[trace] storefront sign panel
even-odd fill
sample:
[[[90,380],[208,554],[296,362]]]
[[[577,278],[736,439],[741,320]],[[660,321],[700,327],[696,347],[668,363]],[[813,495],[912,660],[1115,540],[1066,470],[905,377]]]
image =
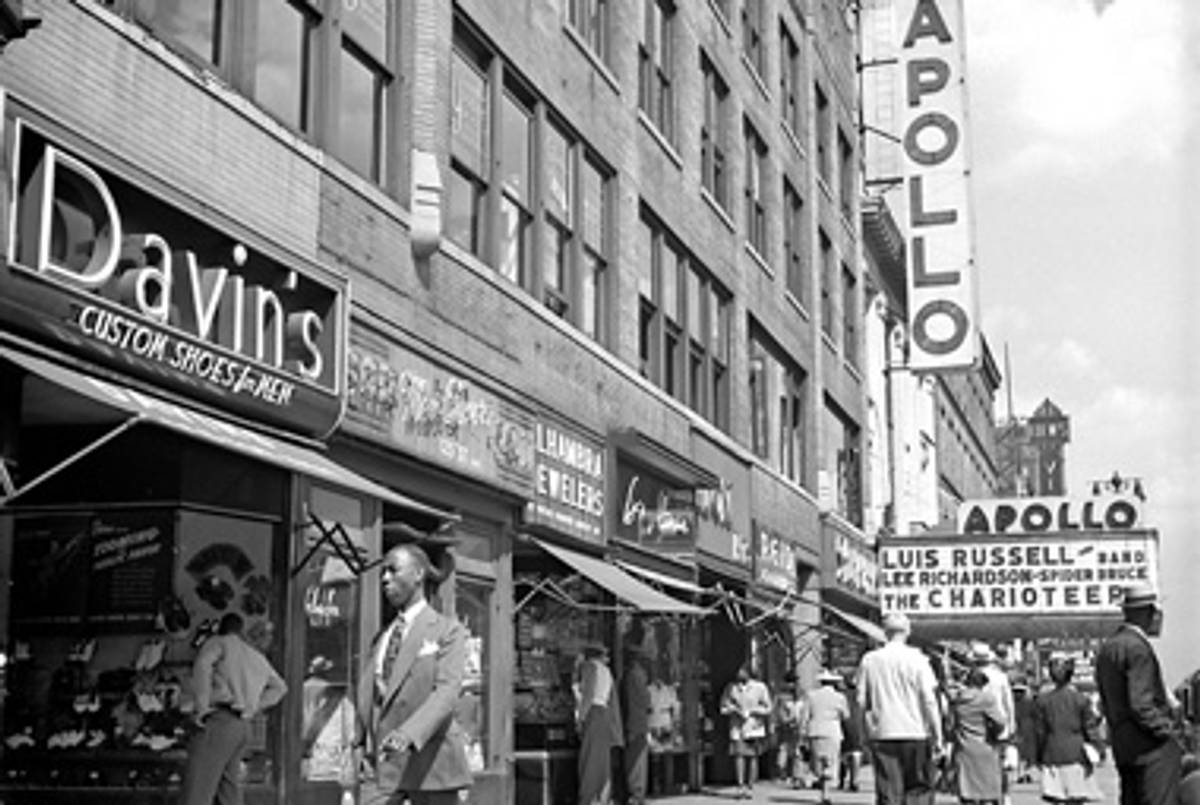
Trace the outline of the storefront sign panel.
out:
[[[1064,531],[1130,530],[1141,527],[1142,505],[1136,498],[1108,496],[1081,499],[1065,498],[1027,498],[967,500],[960,503],[957,511],[958,531],[965,534],[1027,534]]]
[[[14,201],[7,264],[0,272],[0,320],[43,342],[235,413],[311,434],[323,435],[332,429],[341,409],[341,356],[344,345],[345,282],[317,278],[317,269],[301,270],[299,259],[285,263],[262,247],[201,219],[163,197],[163,191],[148,192],[122,172],[108,168],[100,155],[90,155],[21,118],[16,118],[12,153]]]
[[[618,462],[618,488],[622,494],[618,516],[618,536],[662,553],[676,555],[694,555],[696,547],[696,508],[692,490],[655,475],[634,464]]]
[[[779,532],[758,522],[753,525],[754,533],[754,579],[761,586],[782,592],[795,594],[798,590],[798,582],[797,573],[799,557],[796,546]]]
[[[532,500],[526,505],[525,522],[544,526],[593,543],[602,543],[605,500],[606,454],[603,442],[589,436],[580,429],[542,415],[535,424],[535,467]]]
[[[834,537],[835,545],[835,567],[834,578],[837,586],[866,597],[874,598],[878,592],[877,580],[878,564],[873,551],[862,541],[838,532]]]
[[[472,382],[398,345],[356,330],[352,335],[348,361],[346,430],[381,440],[453,470],[473,475],[526,497],[532,497],[536,463],[534,422],[528,414]]]
[[[752,565],[752,547],[750,507],[750,477],[748,468],[706,437],[693,433],[693,450],[696,461],[716,476],[716,483],[695,490],[697,536],[696,542],[699,549],[749,570]]]
[[[1122,533],[1084,532],[1011,538],[984,538],[953,535],[942,539],[920,538],[895,538],[880,543],[878,582],[882,610],[903,610],[912,615],[944,618],[953,616],[1054,615],[1109,615],[1119,613],[1121,588],[1136,581],[1157,581],[1158,537],[1155,531],[1134,531]]]

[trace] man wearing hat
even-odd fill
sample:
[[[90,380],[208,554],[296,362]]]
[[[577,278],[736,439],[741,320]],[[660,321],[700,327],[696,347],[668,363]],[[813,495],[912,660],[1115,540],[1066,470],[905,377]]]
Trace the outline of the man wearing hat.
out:
[[[840,746],[843,736],[842,723],[850,714],[848,702],[837,686],[842,680],[841,676],[824,668],[817,677],[818,687],[807,693],[804,720],[802,731],[808,743],[810,769],[822,793],[823,802],[828,781],[839,779]]]
[[[937,695],[937,682],[930,661],[917,649],[906,644],[911,629],[909,619],[901,612],[888,612],[881,620],[888,643],[867,653],[861,663],[856,682],[857,698],[871,743],[876,780],[876,802],[880,805],[933,805],[935,760],[943,748],[942,720]]]
[[[1156,591],[1148,583],[1142,582],[1124,588],[1122,603],[1124,621],[1115,633],[1104,642],[1097,657],[1095,675],[1099,689],[1102,710],[1107,722],[1114,759],[1119,773],[1122,805],[1166,805],[1175,803],[1179,786],[1182,748],[1177,736],[1172,710],[1164,684],[1158,659],[1148,639],[1161,633],[1162,615]]]

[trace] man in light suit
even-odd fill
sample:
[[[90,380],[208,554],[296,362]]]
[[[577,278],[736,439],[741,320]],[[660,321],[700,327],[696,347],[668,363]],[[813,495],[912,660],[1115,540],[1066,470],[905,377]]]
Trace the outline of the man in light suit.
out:
[[[1182,752],[1171,704],[1165,688],[1156,654],[1148,639],[1161,633],[1162,613],[1155,590],[1143,582],[1125,587],[1123,601],[1124,623],[1104,642],[1097,656],[1095,674],[1114,758],[1120,778],[1121,805],[1175,805],[1179,786]]]
[[[414,544],[402,544],[390,550],[384,560],[382,581],[384,593],[399,614],[379,635],[367,656],[359,684],[360,743],[364,753],[363,805],[399,805],[407,799],[414,805],[457,805],[458,791],[473,784],[467,758],[465,736],[454,715],[461,690],[466,656],[466,632],[455,619],[443,616],[426,603],[425,582],[441,580],[424,550]]]

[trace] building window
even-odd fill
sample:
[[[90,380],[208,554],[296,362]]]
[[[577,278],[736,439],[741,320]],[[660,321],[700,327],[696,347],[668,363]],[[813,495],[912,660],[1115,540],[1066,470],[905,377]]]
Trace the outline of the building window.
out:
[[[215,65],[220,64],[222,55],[219,51],[219,32],[222,25],[220,0],[135,0],[132,9],[133,17],[167,40],[182,46],[189,53]]]
[[[515,283],[524,285],[529,275],[528,270],[531,257],[529,234],[532,221],[531,169],[532,165],[532,111],[510,91],[505,91],[501,103],[499,165],[502,193],[500,209],[498,253],[496,267],[498,274]]]
[[[722,209],[728,210],[729,204],[727,184],[726,163],[728,150],[727,133],[725,121],[729,89],[712,62],[702,53],[701,66],[704,82],[704,118],[701,131],[702,184]]]
[[[583,256],[580,271],[582,289],[580,306],[581,314],[575,323],[584,332],[597,341],[604,342],[607,338],[606,328],[609,317],[607,311],[609,264],[608,258],[611,205],[611,174],[589,154],[584,157],[580,193],[583,210]]]
[[[806,227],[805,212],[803,200],[790,181],[785,178],[783,190],[784,236],[784,255],[786,262],[786,288],[802,306],[807,306],[809,301],[807,262],[805,246],[806,242]]]
[[[858,326],[857,282],[854,274],[848,266],[843,263],[841,273],[842,279],[843,357],[850,365],[858,367]]]
[[[719,16],[727,22],[730,18],[730,4],[731,0],[712,0],[712,4]]]
[[[744,0],[742,10],[743,53],[756,74],[761,77],[765,72],[765,51],[763,39],[764,27],[764,5],[763,0]]]
[[[479,257],[483,257],[484,240],[483,219],[490,176],[490,94],[486,64],[457,44],[451,58],[451,164],[447,187],[447,236]]]
[[[787,356],[786,351],[766,335],[755,323],[751,321],[750,336],[750,382],[752,445],[754,453],[772,465],[783,476],[799,484],[806,484],[806,467],[807,374]]]
[[[830,186],[832,169],[830,148],[831,128],[831,112],[829,100],[819,84],[814,86],[815,110],[815,133],[817,153],[817,166],[819,178],[825,182],[826,186]]]
[[[848,418],[828,397],[825,406],[825,425],[829,438],[823,463],[823,471],[829,478],[828,489],[831,496],[823,502],[855,526],[861,527],[863,520],[861,445],[861,431],[858,425]]]
[[[780,72],[780,112],[784,125],[797,137],[803,132],[801,88],[802,66],[800,58],[800,49],[786,24],[781,21]]]
[[[606,64],[609,58],[608,45],[609,37],[608,33],[610,0],[570,0],[568,12],[569,23],[587,45]]]
[[[261,0],[256,6],[258,15],[255,33],[252,71],[254,100],[284,124],[301,132],[309,132],[312,124],[309,119],[311,80],[312,33],[314,25],[309,12],[285,0]]]
[[[842,214],[848,219],[853,220],[854,197],[856,193],[856,184],[854,150],[849,139],[839,126],[837,133],[838,155],[839,189],[840,203]]]
[[[543,303],[558,315],[567,318],[570,309],[568,280],[575,237],[575,148],[569,136],[556,124],[550,123],[546,128],[543,139],[543,162],[546,178],[544,242],[545,248],[542,257],[542,287]]]
[[[819,231],[820,256],[821,262],[820,270],[821,318],[821,330],[830,339],[834,338],[834,285],[837,279],[836,268],[836,260],[832,242],[823,229]]]
[[[331,148],[332,153],[361,175],[377,183],[383,183],[386,169],[385,153],[388,88],[394,80],[389,54],[391,4],[382,2],[341,3],[341,27],[343,32],[340,51],[339,86],[336,103],[337,137]]]
[[[137,21],[189,57],[211,64],[222,78],[282,124],[303,135],[360,174],[377,183],[384,183],[388,160],[387,99],[396,77],[396,58],[390,34],[394,4],[380,0],[365,0],[353,3],[325,3],[314,0],[258,0],[254,2],[229,2],[222,0],[111,0],[105,4]]]
[[[747,120],[744,125],[745,143],[745,164],[746,168],[745,189],[746,238],[748,243],[760,257],[766,257],[766,235],[767,231],[766,216],[765,181],[767,161],[767,144]]]
[[[674,143],[673,81],[673,30],[675,7],[667,0],[644,0],[644,21],[639,49],[639,107],[669,143]]]
[[[647,210],[643,210],[639,229],[640,237],[638,261],[639,325],[639,368],[643,376],[723,429],[727,429],[729,420],[729,392],[728,388],[729,334],[728,319],[731,302],[729,294],[717,284],[702,264],[686,251],[680,242]]]

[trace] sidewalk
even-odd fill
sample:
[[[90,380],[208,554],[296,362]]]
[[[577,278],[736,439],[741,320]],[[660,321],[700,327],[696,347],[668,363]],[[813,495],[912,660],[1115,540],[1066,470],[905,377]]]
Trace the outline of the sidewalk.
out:
[[[736,802],[763,805],[792,803],[810,805],[818,805],[821,793],[813,789],[793,789],[774,781],[762,781],[755,785],[752,798],[748,800],[736,800],[736,788],[732,786],[707,786],[702,792],[677,796],[654,798],[651,802],[655,805],[717,805]],[[875,798],[870,769],[863,769],[858,792],[840,791],[834,788],[828,792],[828,798],[835,805],[873,805]],[[1112,763],[1106,763],[1098,769],[1098,779],[1106,804],[1119,802],[1117,775]],[[1035,782],[1016,784],[1011,793],[1012,805],[1044,805],[1040,795],[1040,786],[1035,776]],[[952,805],[958,802],[957,797],[947,794],[937,794],[936,805]]]

